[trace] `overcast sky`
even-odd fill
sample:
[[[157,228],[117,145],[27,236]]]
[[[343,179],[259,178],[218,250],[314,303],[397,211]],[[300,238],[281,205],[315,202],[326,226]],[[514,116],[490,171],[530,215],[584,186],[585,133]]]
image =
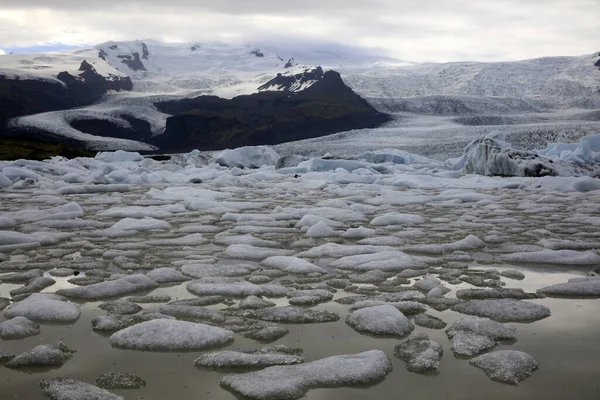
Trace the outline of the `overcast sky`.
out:
[[[589,54],[600,50],[600,0],[0,0],[0,48],[7,50],[58,43],[67,45],[94,44],[112,40],[155,39],[167,41],[232,41],[264,46],[273,42],[282,48],[287,39],[330,42],[353,46],[377,48],[386,55],[410,61],[511,60],[544,56]]]

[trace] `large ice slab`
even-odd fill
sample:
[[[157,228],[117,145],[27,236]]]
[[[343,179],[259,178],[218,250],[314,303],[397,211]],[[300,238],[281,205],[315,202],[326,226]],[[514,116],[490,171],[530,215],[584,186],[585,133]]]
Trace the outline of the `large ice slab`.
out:
[[[140,274],[135,274],[111,281],[102,282],[85,286],[58,290],[57,294],[72,298],[88,300],[97,300],[130,294],[142,291],[149,290],[159,287],[155,281],[144,275]]]
[[[545,295],[559,297],[572,297],[595,298],[600,298],[600,276],[592,276],[590,277],[586,277],[569,279],[567,283],[556,284],[539,289],[536,291]]]
[[[369,307],[360,309],[353,312],[347,316],[346,323],[359,332],[380,336],[395,336],[402,337],[409,333],[414,329],[414,325],[407,319],[405,315],[396,308],[390,305],[378,305],[380,306]]]
[[[20,316],[36,322],[57,322],[68,323],[75,322],[81,314],[80,306],[69,301],[65,301],[54,295],[34,293],[25,299],[15,303],[3,313],[6,318],[12,318]]]
[[[385,377],[392,369],[392,365],[386,354],[378,349],[357,354],[333,356],[307,363],[293,366],[278,366],[270,367],[260,371],[224,377],[221,381],[222,386],[236,393],[249,398],[261,400],[284,399],[297,399],[303,397],[310,389],[352,386],[377,382]]]
[[[208,325],[190,322],[165,319],[156,319],[128,327],[113,334],[110,338],[111,345],[116,347],[135,350],[156,351],[170,352],[175,351],[192,351],[203,350],[224,345],[232,341],[234,335],[231,331]]]
[[[522,351],[508,350],[500,350],[478,356],[469,362],[476,367],[482,369],[490,379],[504,383],[515,385],[530,376],[532,372],[538,369],[538,363],[532,356]]]
[[[534,303],[519,300],[507,299],[495,299],[491,300],[472,300],[454,305],[451,309],[454,311],[465,314],[488,318],[501,322],[529,322],[539,320],[550,316],[550,311],[547,307]]]

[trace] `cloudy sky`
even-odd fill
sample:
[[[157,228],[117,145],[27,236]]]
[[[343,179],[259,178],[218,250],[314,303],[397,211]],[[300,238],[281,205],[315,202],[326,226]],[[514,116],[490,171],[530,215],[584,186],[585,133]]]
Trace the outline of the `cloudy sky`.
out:
[[[600,31],[597,24],[600,19],[600,0],[292,0],[0,0],[0,49],[11,51],[92,44],[113,40],[154,39],[169,41],[232,41],[264,46],[270,44],[285,46],[286,41],[316,43],[321,41],[351,46],[374,48],[387,55],[411,61],[512,60],[544,56],[589,54],[600,50]]]

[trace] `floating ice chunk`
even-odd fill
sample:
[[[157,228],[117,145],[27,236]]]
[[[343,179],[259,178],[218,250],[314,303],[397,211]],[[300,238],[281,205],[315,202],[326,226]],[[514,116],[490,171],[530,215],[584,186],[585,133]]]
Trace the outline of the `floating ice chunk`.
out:
[[[275,306],[275,303],[260,298],[256,296],[249,296],[241,301],[240,300],[239,307],[241,309],[260,309]]]
[[[142,218],[146,217],[165,218],[171,217],[174,213],[185,212],[185,208],[180,204],[171,204],[173,205],[161,206],[138,206],[114,207],[97,213],[96,216],[104,218]]]
[[[296,355],[273,351],[256,351],[250,352],[228,351],[226,350],[202,355],[194,361],[197,367],[220,368],[263,368],[278,365],[289,365],[298,364],[304,362],[303,357]]]
[[[260,400],[279,399],[297,399],[303,397],[310,389],[351,386],[372,383],[382,380],[392,369],[391,362],[385,353],[379,350],[373,350],[357,354],[333,356],[307,363],[290,366],[278,366],[270,367],[260,371],[228,376],[224,377],[221,381],[222,386],[234,392],[247,397]]]
[[[378,306],[383,305],[388,305],[392,306],[400,311],[404,314],[417,314],[425,311],[427,307],[418,302],[411,301],[389,302],[378,300],[369,299],[369,300],[358,301],[351,306],[349,310],[352,311],[365,308]]]
[[[488,318],[501,322],[529,322],[539,320],[550,316],[550,311],[547,307],[537,304],[520,300],[506,299],[496,299],[492,300],[473,300],[457,304],[451,307],[453,311],[465,314]]]
[[[204,264],[190,264],[181,266],[181,272],[184,274],[194,278],[215,277],[232,277],[245,276],[249,274],[253,271],[258,268],[253,265],[245,264],[238,265]]]
[[[595,265],[600,264],[600,255],[590,251],[582,252],[571,250],[541,250],[543,251],[522,252],[505,255],[501,257],[504,261],[511,262],[536,263],[572,265]]]
[[[326,270],[305,260],[296,257],[286,256],[274,256],[266,259],[261,262],[261,265],[270,268],[276,268],[289,273],[296,274],[325,273],[327,273]]]
[[[522,272],[517,270],[512,269],[501,271],[501,275],[508,278],[517,280],[521,280],[525,278],[525,274]]]
[[[415,328],[410,321],[406,318],[402,312],[390,305],[379,305],[381,306],[370,307],[357,310],[348,315],[346,319],[346,323],[359,332],[380,336],[396,336],[403,337]]]
[[[8,187],[12,185],[12,181],[2,173],[0,173],[0,188],[3,188]]]
[[[310,290],[295,290],[287,294],[287,296],[291,305],[295,305],[306,306],[330,301],[333,297],[333,293],[327,290],[321,289],[314,289]]]
[[[337,221],[334,221],[325,217],[318,215],[309,214],[305,214],[295,225],[295,227],[300,229],[305,227],[309,228],[321,222],[327,226],[333,228],[338,228],[343,227],[343,224]]]
[[[31,235],[12,231],[0,231],[0,252],[4,252],[13,251],[20,248],[28,249],[32,248],[41,247],[38,239]]]
[[[127,300],[120,300],[116,301],[99,304],[98,308],[105,311],[110,314],[123,315],[135,314],[139,312],[142,308],[137,304]]]
[[[395,213],[388,213],[375,217],[370,223],[370,225],[377,226],[402,225],[410,225],[421,224],[425,222],[424,218],[418,215],[411,214]]]
[[[254,340],[265,342],[271,342],[279,339],[288,334],[289,330],[283,327],[276,325],[271,325],[260,329],[256,331],[245,333],[244,337]]]
[[[545,295],[557,297],[572,297],[595,298],[600,298],[600,276],[589,276],[591,277],[576,278],[570,279],[567,283],[557,284],[539,289],[536,291]]]
[[[141,291],[155,289],[159,285],[154,281],[145,275],[137,274],[110,281],[97,283],[82,287],[63,289],[58,290],[57,293],[67,297],[88,300],[97,300],[130,294]]]
[[[114,224],[110,229],[117,230],[135,230],[139,231],[158,230],[164,230],[171,229],[171,225],[167,221],[158,220],[150,217],[146,217],[142,219],[125,218]]]
[[[503,340],[514,340],[517,336],[517,329],[510,325],[505,325],[491,320],[487,318],[467,317],[459,320],[455,322],[448,328],[446,332],[452,344],[452,351],[459,355],[471,356],[496,346],[497,342]]]
[[[0,337],[4,340],[16,339],[20,339],[36,335],[40,333],[40,325],[26,318],[21,316],[17,316],[17,317],[0,323]]]
[[[427,335],[418,333],[413,335],[395,347],[394,351],[394,355],[398,358],[402,359],[406,364],[407,370],[418,373],[437,373],[439,367],[439,363],[443,354],[443,348],[438,342],[430,340]]]
[[[14,289],[10,291],[10,295],[14,297],[15,296],[24,294],[28,294],[42,291],[42,290],[55,284],[56,282],[55,280],[49,277],[37,277],[26,283],[26,285],[20,288]]]
[[[488,200],[494,202],[502,201],[503,197],[501,196],[496,196],[483,193],[480,193],[469,190],[461,189],[449,189],[442,192],[438,195],[433,197],[432,200],[437,201],[444,201],[459,200],[463,202],[477,202],[483,200]]]
[[[359,227],[357,228],[351,228],[346,231],[342,236],[346,238],[371,238],[375,236],[375,230],[363,227]]]
[[[215,323],[221,323],[225,322],[225,316],[221,313],[217,311],[208,309],[201,307],[188,305],[174,304],[168,304],[166,305],[162,305],[151,307],[146,310],[149,312],[155,312],[180,319],[188,320],[197,322],[198,321],[203,321]]]
[[[172,268],[163,267],[154,269],[146,273],[149,278],[158,283],[174,283],[187,281],[191,278],[186,277],[180,272]]]
[[[17,221],[11,218],[5,217],[0,217],[0,230],[10,229],[14,229],[17,225]]]
[[[448,325],[444,321],[434,316],[423,313],[415,315],[414,320],[415,324],[419,326],[428,328],[433,329],[443,329]]]
[[[98,378],[95,381],[96,385],[101,388],[106,389],[139,389],[144,386],[146,386],[146,381],[140,377],[130,373],[124,373],[111,370],[111,371],[104,373]]]
[[[16,182],[20,180],[31,179],[36,182],[41,179],[40,175],[26,168],[8,167],[4,167],[2,170],[2,174],[12,182]]]
[[[328,226],[322,221],[320,221],[309,228],[305,235],[308,237],[317,238],[322,238],[327,237],[338,236],[338,232],[335,231]]]
[[[270,147],[266,146],[249,146],[245,147],[242,147],[231,150],[225,150],[220,153],[214,158],[214,162],[220,165],[232,168],[234,167],[243,168],[259,168],[264,165],[275,165],[279,159],[279,155]]]
[[[225,278],[203,278],[200,280],[192,282],[187,285],[187,290],[191,293],[197,296],[203,296],[218,295],[238,297],[246,297],[252,295],[258,296],[279,297],[283,296],[287,293],[288,289],[281,285],[273,284],[258,285],[248,282],[235,279]]]
[[[114,152],[101,152],[96,155],[95,159],[106,163],[127,162],[137,162],[145,160],[143,156],[136,152],[129,152],[118,150]]]
[[[203,350],[227,344],[233,341],[233,332],[220,328],[212,326],[190,322],[165,319],[156,319],[131,326],[115,333],[109,338],[112,346],[126,349],[152,351],[186,351]]]
[[[486,246],[484,242],[480,240],[477,236],[470,235],[465,238],[457,242],[440,244],[428,244],[412,246],[407,247],[405,250],[414,252],[430,254],[439,254],[450,253],[456,251],[460,251],[475,250],[483,248]]]
[[[562,239],[554,239],[543,239],[537,242],[538,244],[548,249],[555,250],[583,250],[600,249],[600,243],[596,242],[587,242],[577,241]]]
[[[400,251],[395,251],[385,250],[385,247],[379,252],[372,254],[357,254],[361,247],[378,247],[376,246],[354,246],[354,255],[343,256],[337,260],[331,263],[331,266],[345,270],[360,271],[368,271],[373,270],[386,271],[400,271],[409,268],[427,267],[426,258],[422,257],[416,257],[408,255]]]
[[[97,185],[76,185],[64,186],[56,189],[56,193],[61,195],[76,194],[104,193],[123,193],[131,191],[130,185],[126,184],[101,184]]]
[[[511,350],[499,350],[479,356],[471,360],[470,364],[483,370],[490,379],[504,383],[516,385],[521,381],[528,377],[538,368],[538,364],[532,356],[524,352]]]
[[[40,386],[45,395],[54,400],[124,400],[124,398],[116,395],[108,391],[87,383],[68,378],[49,378],[41,381]]]
[[[339,320],[339,315],[333,312],[294,307],[276,307],[257,311],[255,313],[256,318],[266,321],[275,322],[296,324],[309,323],[316,323],[333,322]]]
[[[66,347],[62,342],[56,345],[51,345],[47,344],[39,345],[30,350],[18,355],[4,365],[10,368],[24,368],[29,367],[52,366],[62,365],[71,358],[74,352]]]
[[[260,261],[273,256],[284,256],[293,254],[293,251],[287,250],[268,248],[257,247],[241,244],[233,244],[226,248],[222,255],[223,258]]]
[[[125,328],[131,325],[133,323],[129,320],[119,316],[110,315],[106,316],[102,315],[94,318],[91,322],[93,331],[102,332],[114,332]]]
[[[150,303],[162,303],[171,301],[171,296],[166,294],[149,294],[151,295],[137,296],[133,296],[127,299],[130,301],[136,303],[143,303],[141,304]]]
[[[275,222],[275,218],[273,216],[266,214],[248,214],[230,213],[228,212],[223,215],[220,220],[222,222],[237,222],[235,223],[244,222],[250,222],[254,221],[259,222]]]
[[[67,323],[76,321],[79,317],[81,313],[80,307],[74,303],[57,299],[57,296],[35,293],[21,301],[15,303],[3,313],[6,318],[13,318],[19,316],[25,317],[33,321],[40,322],[60,322]]]
[[[530,293],[526,293],[523,289],[517,288],[493,288],[491,289],[463,289],[456,292],[456,297],[460,299],[472,300],[473,299],[500,299],[504,298],[523,299],[532,299],[540,297]]]

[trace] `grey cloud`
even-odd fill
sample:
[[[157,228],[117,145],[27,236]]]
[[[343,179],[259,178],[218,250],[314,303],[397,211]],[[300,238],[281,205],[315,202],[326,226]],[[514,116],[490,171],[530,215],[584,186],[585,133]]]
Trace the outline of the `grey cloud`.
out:
[[[84,43],[151,38],[182,41],[221,40],[251,42],[265,42],[297,39],[309,43],[327,42],[331,47],[335,43],[356,47],[379,47],[387,54],[400,58],[418,61],[515,59],[551,55],[570,55],[590,53],[597,50],[597,0],[490,0],[474,2],[470,0],[213,0],[91,0],[87,1],[55,0],[3,0],[0,4],[0,46],[23,46],[47,42]]]

